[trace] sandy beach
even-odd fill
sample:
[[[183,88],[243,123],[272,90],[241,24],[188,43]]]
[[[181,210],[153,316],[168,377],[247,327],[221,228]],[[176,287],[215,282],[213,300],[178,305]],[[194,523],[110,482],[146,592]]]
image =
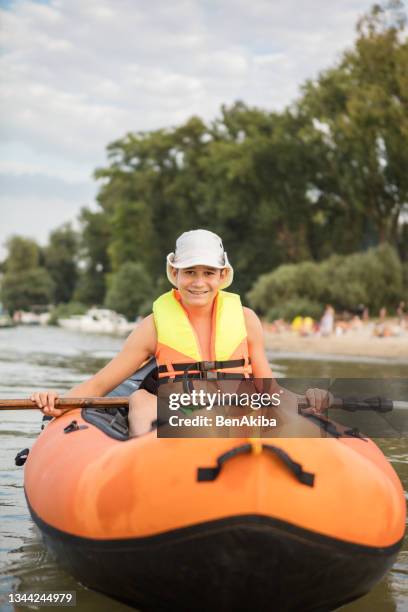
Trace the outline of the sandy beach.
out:
[[[298,332],[288,330],[272,333],[268,328],[268,324],[264,325],[266,348],[275,353],[296,353],[306,355],[338,355],[368,358],[385,358],[408,363],[408,331],[404,330],[399,336],[387,337],[375,337],[373,333],[373,324],[369,323],[359,329],[351,330],[340,336],[334,335],[323,337],[318,335],[300,336]]]

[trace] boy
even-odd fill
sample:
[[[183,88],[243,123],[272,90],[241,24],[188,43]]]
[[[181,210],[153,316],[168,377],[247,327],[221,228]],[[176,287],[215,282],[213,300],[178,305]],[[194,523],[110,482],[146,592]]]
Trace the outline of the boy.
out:
[[[64,397],[103,397],[130,376],[151,356],[155,356],[158,363],[160,378],[166,377],[170,379],[204,372],[223,377],[239,373],[246,377],[263,378],[274,378],[265,353],[262,325],[257,316],[251,309],[241,306],[239,296],[221,291],[232,283],[233,271],[220,238],[212,232],[200,229],[183,233],[177,240],[175,252],[167,255],[167,275],[169,280],[177,289],[161,296],[153,305],[153,313],[143,319],[127,339],[120,353],[93,377],[70,390]],[[150,431],[152,422],[157,418],[157,397],[141,388],[129,397],[129,436],[138,436]],[[34,393],[31,397],[46,415],[59,416],[64,412],[54,406],[58,394],[53,391]],[[317,389],[308,389],[306,396],[313,410],[319,412],[328,407],[327,392]]]

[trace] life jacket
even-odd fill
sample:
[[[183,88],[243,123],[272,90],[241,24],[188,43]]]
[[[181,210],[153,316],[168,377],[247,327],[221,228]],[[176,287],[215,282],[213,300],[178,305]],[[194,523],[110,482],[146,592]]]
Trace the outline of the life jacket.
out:
[[[153,312],[157,335],[157,346],[155,355],[158,367],[159,383],[190,378],[210,379],[223,378],[249,378],[252,374],[248,351],[247,334],[243,310],[239,295],[223,291],[218,292],[213,307],[211,331],[211,358],[209,362],[203,359],[200,344],[195,330],[182,303],[180,293],[174,289],[159,297],[153,304]]]

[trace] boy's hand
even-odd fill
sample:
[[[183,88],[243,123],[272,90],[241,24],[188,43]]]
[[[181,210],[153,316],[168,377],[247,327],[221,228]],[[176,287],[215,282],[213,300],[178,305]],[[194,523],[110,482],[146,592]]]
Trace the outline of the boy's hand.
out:
[[[60,396],[54,391],[46,391],[44,392],[39,392],[33,393],[30,397],[31,400],[35,402],[42,411],[44,415],[49,416],[57,417],[61,416],[65,411],[61,409],[55,408],[55,401]]]
[[[302,411],[311,414],[321,414],[325,411],[332,405],[334,400],[333,395],[329,391],[321,389],[315,388],[311,388],[306,391],[305,396],[308,401],[309,407]]]

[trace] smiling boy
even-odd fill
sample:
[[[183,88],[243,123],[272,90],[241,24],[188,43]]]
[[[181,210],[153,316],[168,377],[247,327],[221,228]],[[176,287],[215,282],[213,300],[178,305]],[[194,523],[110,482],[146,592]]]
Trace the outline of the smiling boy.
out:
[[[160,382],[179,379],[185,376],[192,377],[205,376],[221,378],[235,377],[274,378],[265,353],[263,332],[259,317],[250,309],[242,306],[238,295],[224,291],[233,281],[233,271],[220,238],[212,232],[199,229],[186,232],[177,239],[175,252],[167,255],[167,277],[176,288],[158,298],[153,305],[153,313],[143,319],[127,339],[120,353],[93,377],[70,390],[64,397],[103,397],[135,372],[145,361],[154,356],[157,362]],[[152,422],[157,418],[157,396],[144,389],[139,389],[129,397],[129,436],[139,436],[150,430]],[[55,407],[55,400],[59,395],[53,391],[33,393],[31,397],[46,415],[60,416],[63,411]],[[326,409],[327,393],[318,389],[308,389],[306,395],[312,407],[317,411]]]

